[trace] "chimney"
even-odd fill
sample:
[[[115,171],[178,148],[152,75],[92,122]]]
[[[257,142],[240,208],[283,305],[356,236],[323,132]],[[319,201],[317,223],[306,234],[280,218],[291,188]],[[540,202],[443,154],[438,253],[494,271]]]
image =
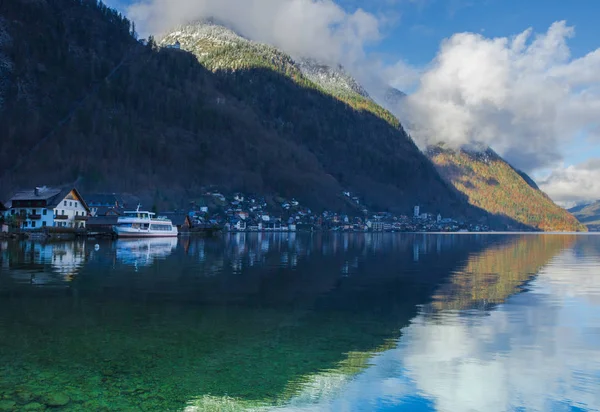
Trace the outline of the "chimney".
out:
[[[39,196],[40,194],[41,188],[39,187],[35,187],[34,192],[35,196]]]

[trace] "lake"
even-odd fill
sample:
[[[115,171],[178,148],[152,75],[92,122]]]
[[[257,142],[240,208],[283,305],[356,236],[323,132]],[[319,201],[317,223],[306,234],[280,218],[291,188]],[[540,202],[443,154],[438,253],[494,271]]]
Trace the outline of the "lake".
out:
[[[0,241],[0,411],[15,410],[239,411],[244,410],[309,411],[600,411],[600,236],[537,234],[332,234],[256,233],[226,234],[212,238],[153,239],[108,241],[81,240],[65,242]]]

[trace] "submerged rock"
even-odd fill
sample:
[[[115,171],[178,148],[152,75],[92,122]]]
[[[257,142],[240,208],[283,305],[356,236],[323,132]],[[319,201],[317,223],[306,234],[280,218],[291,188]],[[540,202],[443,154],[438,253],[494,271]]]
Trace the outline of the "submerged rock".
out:
[[[70,401],[70,400],[69,396],[63,393],[52,393],[45,395],[42,399],[43,403],[51,407],[59,407],[67,405]]]
[[[0,411],[11,411],[16,410],[16,402],[15,402],[11,400],[0,400]]]
[[[18,390],[15,394],[15,396],[16,400],[20,403],[27,404],[31,402],[35,399],[35,395],[25,390]]]
[[[35,402],[24,405],[22,408],[22,410],[27,411],[40,411],[45,410],[45,406],[43,404]]]

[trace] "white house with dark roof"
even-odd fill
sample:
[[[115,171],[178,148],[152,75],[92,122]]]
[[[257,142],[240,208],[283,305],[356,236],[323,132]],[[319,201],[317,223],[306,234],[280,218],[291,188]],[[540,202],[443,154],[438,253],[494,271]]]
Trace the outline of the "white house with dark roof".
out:
[[[8,214],[16,216],[20,222],[21,228],[25,230],[33,230],[45,227],[53,227],[84,228],[90,212],[89,208],[79,193],[75,188],[66,189],[54,188],[49,188],[44,186],[29,190],[20,191],[13,195],[9,202],[10,208]]]

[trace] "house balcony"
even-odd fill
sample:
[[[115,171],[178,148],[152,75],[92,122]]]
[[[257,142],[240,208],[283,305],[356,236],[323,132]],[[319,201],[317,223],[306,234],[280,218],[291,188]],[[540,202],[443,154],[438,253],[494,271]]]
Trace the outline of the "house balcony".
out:
[[[37,214],[29,214],[28,217],[28,219],[33,220],[39,220],[43,217],[41,215]]]
[[[75,216],[75,221],[86,221],[90,218],[87,216],[80,215],[82,216]]]
[[[54,218],[56,220],[68,220],[68,215],[55,215]]]

